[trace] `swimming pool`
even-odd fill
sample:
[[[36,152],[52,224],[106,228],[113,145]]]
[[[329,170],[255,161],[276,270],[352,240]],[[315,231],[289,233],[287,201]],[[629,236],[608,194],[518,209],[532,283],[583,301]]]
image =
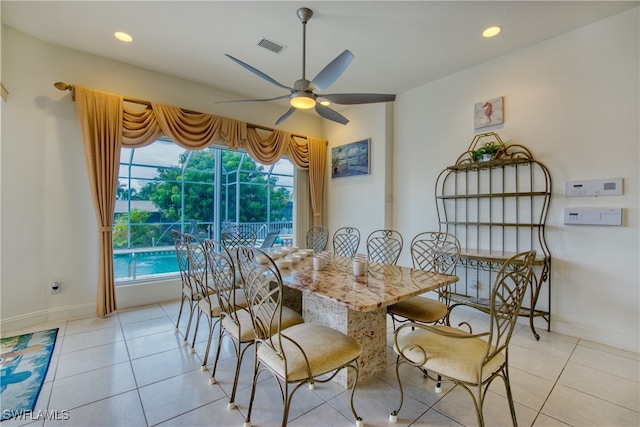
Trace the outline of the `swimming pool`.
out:
[[[143,279],[148,279],[156,277],[166,277],[178,275],[179,271],[175,250],[166,249],[156,250],[150,248],[146,250],[138,250],[126,252],[114,251],[114,277],[116,282],[119,283]]]

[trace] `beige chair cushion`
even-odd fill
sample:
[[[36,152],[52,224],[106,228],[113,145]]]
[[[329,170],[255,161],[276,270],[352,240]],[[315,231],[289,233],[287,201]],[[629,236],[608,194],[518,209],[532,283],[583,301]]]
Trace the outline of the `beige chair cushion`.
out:
[[[361,353],[361,348],[355,340],[340,332],[325,326],[308,323],[296,325],[281,331],[283,350],[286,356],[288,372],[285,372],[285,362],[269,345],[261,344],[258,349],[258,356],[261,361],[276,373],[290,382],[303,380],[309,377],[304,355],[308,358],[312,378],[334,370],[357,358]],[[272,342],[277,343],[276,336]],[[305,354],[300,351],[301,347]]]
[[[420,296],[416,296],[399,302],[389,306],[388,305],[387,312],[418,322],[429,323],[433,323],[445,317],[447,313],[448,309],[447,305],[437,300]]]
[[[208,316],[213,318],[215,317],[219,317],[221,311],[218,302],[217,298],[215,296],[211,296],[210,300],[211,302],[211,307],[209,306],[209,302],[205,299],[200,299],[198,302],[198,306],[202,312],[208,314]]]
[[[247,310],[239,310],[235,313],[240,326],[240,331],[235,321],[230,317],[224,317],[222,320],[222,324],[226,331],[230,334],[237,340],[241,342],[248,342],[254,340],[254,329],[250,314]],[[281,324],[283,329],[290,327],[297,324],[304,323],[304,320],[302,316],[290,308],[284,307],[282,309],[282,319]],[[271,328],[271,335],[277,331],[277,323],[272,323]]]
[[[238,286],[242,284],[243,282],[242,276],[239,270],[236,270],[235,275],[235,282]]]
[[[191,291],[187,286],[183,287],[183,292],[185,296],[191,300],[196,301],[200,300],[202,297],[200,293],[196,291]],[[215,294],[215,290],[210,290],[208,295],[212,295]]]
[[[480,338],[469,338],[463,339],[447,337],[421,329],[417,329],[405,335],[400,335],[398,339],[397,348],[394,344],[394,350],[397,354],[401,354],[398,348],[402,349],[402,355],[413,363],[419,363],[428,371],[432,371],[441,375],[474,384],[478,383],[479,368],[487,351],[488,343]],[[499,353],[483,367],[481,376],[483,381],[499,369],[505,362],[505,357],[503,353]],[[445,326],[437,326],[436,328],[452,333],[462,335],[468,335],[465,331]],[[426,353],[426,362],[424,362],[425,356],[417,346],[421,347]]]
[[[206,299],[199,300],[198,305],[200,309],[205,313],[209,312],[210,317],[219,317],[221,312],[217,297],[215,295],[211,295],[210,299],[211,303],[211,308]],[[246,307],[247,303],[244,291],[240,289],[235,289],[235,302],[236,306],[241,307]]]
[[[193,291],[189,288],[185,286],[184,288],[183,286],[183,294],[189,299],[195,301],[199,300],[201,298],[199,293],[196,291],[195,290]]]

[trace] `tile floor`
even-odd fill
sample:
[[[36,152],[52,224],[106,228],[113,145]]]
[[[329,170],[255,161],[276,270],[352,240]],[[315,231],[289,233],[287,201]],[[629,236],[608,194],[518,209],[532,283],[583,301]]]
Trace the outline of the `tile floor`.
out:
[[[2,422],[1,427],[20,425],[41,426],[242,426],[247,407],[251,369],[250,357],[245,357],[237,399],[238,410],[227,410],[227,404],[235,362],[231,345],[224,346],[218,369],[217,384],[209,385],[209,373],[201,371],[201,360],[206,344],[206,324],[202,323],[193,355],[182,345],[183,321],[179,335],[173,332],[179,304],[173,302],[123,311],[108,317],[54,322],[33,326],[29,331],[60,327],[59,333],[47,378],[37,403],[36,410],[69,411],[67,420],[9,420]],[[537,343],[526,326],[518,325],[510,346],[510,371],[518,421],[522,426],[640,426],[639,354],[553,333],[541,332],[541,340]],[[445,385],[441,395],[433,391],[433,382],[427,381],[415,369],[401,369],[406,397],[396,426],[469,426],[477,424],[469,396],[461,389]],[[300,389],[294,397],[289,420],[289,426],[353,426],[347,391],[332,383],[317,385],[316,390]],[[388,347],[388,368],[376,376],[360,382],[356,392],[355,405],[367,426],[392,426],[387,417],[399,398],[393,363],[396,357]],[[264,374],[257,392],[252,419],[253,426],[276,426],[280,424],[281,402],[273,379]],[[491,387],[484,407],[487,426],[512,425],[502,382],[497,380]],[[482,325],[484,319],[465,312],[472,324]],[[3,337],[26,332],[22,331],[3,331]]]

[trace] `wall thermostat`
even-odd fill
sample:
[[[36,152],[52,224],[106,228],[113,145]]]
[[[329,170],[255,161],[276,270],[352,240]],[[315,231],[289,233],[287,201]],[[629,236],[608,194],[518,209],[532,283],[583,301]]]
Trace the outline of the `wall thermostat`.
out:
[[[568,197],[591,196],[618,196],[622,195],[622,178],[614,178],[612,179],[582,180],[580,181],[567,181],[565,184],[565,195]]]
[[[597,225],[622,226],[622,208],[564,208],[564,224],[571,225]]]

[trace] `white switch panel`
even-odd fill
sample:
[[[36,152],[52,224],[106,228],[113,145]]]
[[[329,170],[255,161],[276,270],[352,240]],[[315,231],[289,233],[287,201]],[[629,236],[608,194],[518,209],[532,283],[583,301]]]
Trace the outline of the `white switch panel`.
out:
[[[564,208],[564,224],[587,225],[599,225],[622,226],[622,208]]]
[[[565,184],[565,195],[568,197],[591,196],[618,196],[622,195],[622,178],[614,178],[612,179],[582,180],[580,181],[567,181]]]

